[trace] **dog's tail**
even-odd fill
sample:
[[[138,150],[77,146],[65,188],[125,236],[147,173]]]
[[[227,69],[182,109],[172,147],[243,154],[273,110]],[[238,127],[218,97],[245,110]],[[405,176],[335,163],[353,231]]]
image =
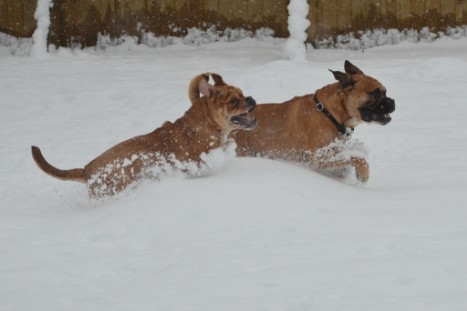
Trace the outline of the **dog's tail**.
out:
[[[63,180],[75,181],[85,183],[86,179],[84,174],[84,170],[82,169],[61,170],[53,166],[46,161],[41,152],[39,148],[33,145],[31,148],[33,158],[38,166],[42,170],[49,175],[56,178]]]
[[[205,79],[203,80],[209,81],[209,74],[202,74],[193,78],[190,83],[188,91],[189,98],[192,104],[194,104],[200,97],[200,92],[199,87],[200,79]]]

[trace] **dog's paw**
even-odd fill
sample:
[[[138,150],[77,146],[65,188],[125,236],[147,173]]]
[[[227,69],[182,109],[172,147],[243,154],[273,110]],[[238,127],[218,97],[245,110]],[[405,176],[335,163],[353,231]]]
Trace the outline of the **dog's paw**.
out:
[[[356,173],[356,177],[358,181],[364,184],[368,182],[369,178],[369,175],[367,174]]]
[[[352,164],[355,168],[356,177],[359,182],[365,183],[368,181],[369,177],[369,166],[365,159],[359,158],[353,158],[352,160]]]

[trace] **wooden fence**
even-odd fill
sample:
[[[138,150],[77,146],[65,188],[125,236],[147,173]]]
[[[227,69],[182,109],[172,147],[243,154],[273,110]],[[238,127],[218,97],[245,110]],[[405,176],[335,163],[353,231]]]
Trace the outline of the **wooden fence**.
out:
[[[287,10],[288,0],[53,0],[53,6],[51,10],[51,26],[48,41],[60,46],[68,46],[74,42],[87,46],[95,44],[98,32],[108,34],[112,37],[117,37],[123,34],[141,36],[142,32],[151,32],[158,36],[167,35],[183,35],[188,27],[196,27],[204,29],[214,24],[219,30],[238,27],[253,30],[263,27],[272,28],[278,37],[287,37]],[[311,25],[308,31],[308,39],[311,43],[318,39],[359,30],[382,28],[411,28],[418,29],[427,26],[435,30],[443,30],[446,26],[467,25],[467,0],[308,0]],[[0,31],[19,37],[30,37],[36,26],[34,15],[37,0],[0,0]]]

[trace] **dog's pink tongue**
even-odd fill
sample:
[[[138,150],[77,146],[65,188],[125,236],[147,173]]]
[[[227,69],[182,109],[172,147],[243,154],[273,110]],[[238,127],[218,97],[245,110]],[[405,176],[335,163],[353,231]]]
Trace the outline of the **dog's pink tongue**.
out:
[[[250,129],[255,127],[257,122],[257,120],[252,114],[248,113],[246,113],[239,115],[235,116],[230,120],[246,129]]]
[[[245,118],[245,121],[250,122],[255,120],[256,118],[250,113],[246,113],[242,115],[241,115],[244,120]]]

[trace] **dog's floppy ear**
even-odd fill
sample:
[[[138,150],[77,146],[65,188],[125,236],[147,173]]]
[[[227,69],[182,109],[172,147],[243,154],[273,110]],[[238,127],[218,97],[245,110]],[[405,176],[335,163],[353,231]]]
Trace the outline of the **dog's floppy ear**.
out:
[[[352,74],[350,75],[360,74],[364,74],[360,69],[351,63],[347,60],[346,59],[344,66],[346,74],[347,73]]]
[[[220,75],[215,73],[211,73],[210,75],[211,75],[214,81],[216,86],[226,85],[224,81],[223,82],[223,78]]]
[[[335,78],[340,84],[342,87],[343,88],[352,87],[355,83],[355,82],[350,75],[351,74],[341,72],[339,71],[334,71],[329,69],[333,74]]]

